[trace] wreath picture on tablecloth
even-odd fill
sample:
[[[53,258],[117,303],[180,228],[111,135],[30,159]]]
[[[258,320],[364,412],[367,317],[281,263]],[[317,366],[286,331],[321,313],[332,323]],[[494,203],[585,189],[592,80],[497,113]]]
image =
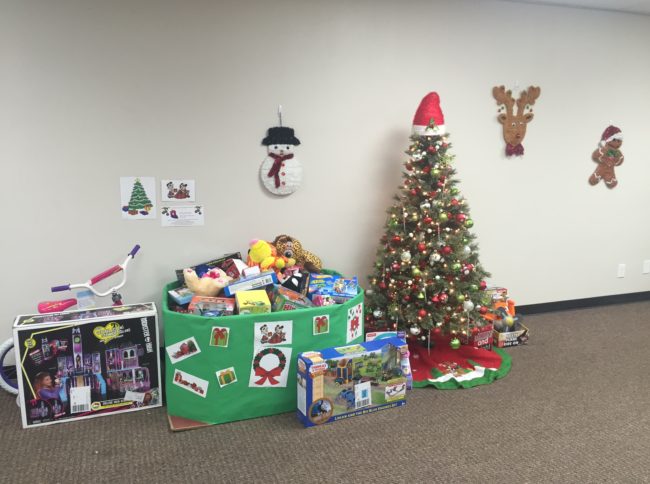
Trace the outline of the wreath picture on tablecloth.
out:
[[[286,387],[288,370],[287,363],[291,356],[292,348],[268,347],[263,348],[258,348],[252,363],[251,376],[249,383],[249,387]]]

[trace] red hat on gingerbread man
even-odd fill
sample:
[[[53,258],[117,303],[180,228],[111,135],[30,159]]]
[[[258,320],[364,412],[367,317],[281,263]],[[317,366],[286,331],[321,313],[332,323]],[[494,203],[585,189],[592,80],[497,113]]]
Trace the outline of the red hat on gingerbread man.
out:
[[[412,134],[422,136],[444,135],[446,132],[444,118],[440,105],[440,100],[439,95],[435,92],[429,92],[422,100],[414,116],[412,130]],[[433,120],[434,127],[429,126]]]
[[[609,142],[616,139],[621,140],[623,139],[623,135],[621,130],[617,126],[609,125],[604,131],[601,137],[601,143],[600,141],[601,147],[605,145]]]

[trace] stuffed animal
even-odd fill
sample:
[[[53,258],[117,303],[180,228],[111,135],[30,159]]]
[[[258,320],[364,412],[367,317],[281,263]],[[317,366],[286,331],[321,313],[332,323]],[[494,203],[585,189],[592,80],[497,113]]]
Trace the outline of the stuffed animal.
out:
[[[190,268],[183,269],[185,283],[189,290],[196,295],[203,296],[213,297],[218,295],[224,287],[226,287],[233,279],[222,270],[214,267],[200,278],[194,270]]]
[[[276,248],[271,244],[264,240],[253,240],[250,244],[248,255],[247,264],[249,266],[259,266],[262,271],[271,270],[275,271],[277,273],[281,273],[284,268],[292,266],[297,263],[293,257],[278,256]]]
[[[298,240],[290,236],[282,234],[276,237],[273,243],[278,253],[286,257],[294,258],[297,264],[310,272],[319,273],[322,269],[322,264],[321,259],[312,253],[304,249]]]

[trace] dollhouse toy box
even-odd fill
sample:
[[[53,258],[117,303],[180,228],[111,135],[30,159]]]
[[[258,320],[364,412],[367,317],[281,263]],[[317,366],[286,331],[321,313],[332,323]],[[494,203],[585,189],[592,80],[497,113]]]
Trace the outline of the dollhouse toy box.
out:
[[[319,351],[301,353],[298,358],[297,392],[298,418],[308,427],[400,406],[405,404],[407,381],[401,363],[408,351],[407,343],[400,338],[393,337],[345,346],[329,348]]]
[[[13,328],[15,355],[18,371],[19,395],[23,428],[82,419],[161,406],[160,371],[160,358],[156,308],[154,303],[139,304],[34,315],[21,315],[16,318]]]

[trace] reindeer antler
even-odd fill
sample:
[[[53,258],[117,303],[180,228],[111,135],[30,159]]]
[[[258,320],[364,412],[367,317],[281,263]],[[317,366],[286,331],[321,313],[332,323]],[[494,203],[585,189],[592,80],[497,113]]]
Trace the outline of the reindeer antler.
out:
[[[534,105],[535,101],[540,95],[541,89],[538,87],[530,86],[526,91],[522,91],[517,101],[518,112],[523,114],[526,106],[530,106]]]
[[[509,90],[506,91],[504,85],[494,87],[492,92],[493,96],[499,105],[504,105],[506,109],[506,114],[508,117],[513,115],[513,109],[515,102],[512,96],[512,92]]]

